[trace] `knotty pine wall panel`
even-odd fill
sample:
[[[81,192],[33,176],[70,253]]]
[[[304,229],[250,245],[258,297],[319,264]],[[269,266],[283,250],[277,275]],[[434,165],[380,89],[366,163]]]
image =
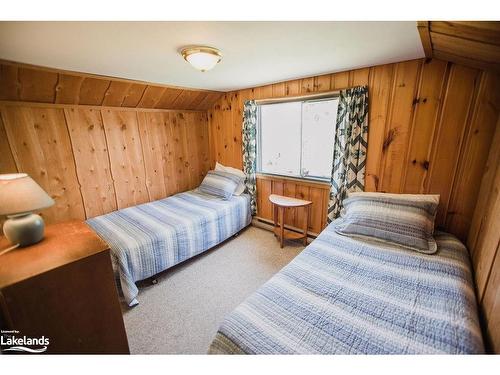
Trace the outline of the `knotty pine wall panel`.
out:
[[[467,245],[471,253],[477,289],[477,293],[486,344],[488,350],[495,353],[500,354],[500,222],[500,117],[497,118],[496,128],[484,173],[481,180],[479,198],[473,216],[471,227],[467,241]]]
[[[114,182],[117,204],[117,208],[123,208],[147,202],[150,200],[146,183],[146,174],[143,153],[139,131],[137,116],[136,111],[123,111],[111,109],[106,109],[101,111],[107,141],[109,149],[109,158]]]
[[[42,211],[42,215],[50,222],[54,222],[73,219],[85,219],[85,213],[74,161],[69,134],[65,124],[64,110],[60,108],[47,108],[15,107],[3,106],[1,111],[10,147],[18,170],[29,174],[46,191],[55,199],[55,205]],[[2,150],[2,155],[8,150]],[[8,173],[13,171],[0,171]]]
[[[60,104],[93,105],[123,107],[129,107],[188,110],[207,110],[221,96],[222,92],[178,87],[84,73],[74,72],[0,60],[0,100]]]
[[[207,117],[205,113],[196,112],[179,114],[155,112],[139,112],[138,115],[140,132],[143,150],[146,175],[146,183],[151,199],[157,199],[197,187],[210,167],[209,155]]]
[[[395,68],[393,64],[378,66],[371,69],[368,86],[369,86],[369,134],[365,173],[365,191],[379,191],[381,171],[381,164],[380,160],[381,156],[385,154],[385,150],[389,147],[391,138],[386,136],[385,126],[388,121],[389,108],[391,101],[394,71]]]
[[[198,186],[211,165],[207,112],[136,109],[49,104],[0,102],[0,173],[26,172],[40,184],[56,201],[56,205],[41,212],[48,223],[93,217],[121,208],[162,198]],[[127,86],[122,92],[130,92],[131,88]]]
[[[492,146],[499,147],[500,141],[494,142],[492,135],[499,126],[497,122],[500,99],[500,75],[486,72],[481,76],[478,93],[471,113],[470,124],[465,135],[461,154],[468,156],[460,159],[460,163],[457,169],[452,196],[449,205],[446,226],[456,228],[457,232],[466,232],[470,226],[470,220],[475,208],[475,201],[461,198],[478,196],[479,192],[481,179],[487,168],[479,169],[477,165],[486,165],[489,150]]]
[[[418,100],[414,103],[415,109],[414,117],[409,141],[408,160],[406,164],[405,175],[402,181],[402,191],[417,194],[425,191],[424,186],[425,178],[427,174],[427,163],[430,157],[432,141],[442,99],[445,87],[447,68],[448,64],[446,62],[434,59],[424,65],[421,72],[419,90],[417,96]]]
[[[146,185],[150,196],[152,200],[159,199],[177,192],[173,178],[175,174],[173,162],[173,152],[169,133],[171,133],[171,126],[168,114],[156,112],[140,112],[138,116],[146,174]]]
[[[88,77],[85,77],[80,87],[78,98],[79,98],[78,104],[83,105],[100,105],[104,101],[105,95],[110,86],[111,81]]]
[[[413,60],[396,64],[394,71],[394,77],[392,81],[392,92],[390,105],[388,109],[387,120],[384,128],[385,140],[383,144],[384,151],[378,159],[381,173],[379,175],[379,189],[382,191],[398,192],[406,164],[404,162],[406,150],[408,149],[408,141],[412,122],[414,99],[416,95],[418,82],[421,69],[421,60]]]
[[[188,140],[184,138],[188,135],[185,129],[186,123],[184,117],[180,114],[171,115],[173,139],[174,162],[176,173],[178,177],[176,181],[177,185],[177,190],[180,191],[188,190],[190,186],[188,157],[187,153],[188,147]]]
[[[111,170],[104,126],[100,111],[95,109],[75,108],[65,108],[64,111],[67,125],[70,135],[77,173],[81,188],[81,192],[87,217],[92,217],[104,214],[113,211],[117,209],[117,205]]]
[[[312,207],[309,214],[309,225],[308,230],[311,234],[316,235],[323,229],[326,224],[326,210],[329,194],[329,184],[310,182],[305,182],[294,179],[274,177],[262,175],[259,175],[257,179],[257,203],[259,210],[258,214],[259,218],[270,221],[274,220],[272,205],[268,198],[270,194],[276,194],[294,197],[300,199],[304,199],[312,201]],[[285,225],[294,228],[303,228],[305,217],[304,215],[305,209],[301,209],[296,214],[296,210],[285,210]],[[314,214],[321,211],[320,215]]]
[[[2,119],[0,115],[0,148],[1,152],[0,163],[0,173],[6,173],[10,171],[12,173],[17,173],[17,167],[9,145],[6,130]]]
[[[58,82],[55,88],[56,92],[55,99],[54,103],[60,104],[64,104],[79,103],[80,99],[80,92],[83,82],[85,78],[81,76],[76,76],[64,74],[60,74],[59,77]]]
[[[190,151],[188,154],[188,158],[191,188],[197,187],[207,172],[210,168],[210,151],[208,145],[208,126],[201,126],[201,124],[208,124],[206,113],[198,112],[191,112],[193,113],[182,114],[187,118],[186,137]],[[193,142],[189,141],[192,139],[196,140]]]
[[[437,225],[446,228],[447,216],[453,213],[448,209],[460,158],[460,153],[465,131],[470,124],[469,115],[476,89],[475,85],[479,77],[479,71],[472,68],[457,65],[453,65],[450,72],[442,109],[440,122],[434,136],[434,142],[429,163],[429,171],[427,183],[425,190],[434,193],[440,194],[440,203],[436,219]],[[461,199],[471,199],[475,202],[478,197],[461,197]],[[484,169],[484,165],[473,166],[480,170]],[[464,238],[466,232],[460,234]],[[459,234],[456,230],[453,228],[455,233]]]
[[[226,93],[214,105],[209,111],[211,163],[219,162],[236,168],[242,168],[241,141],[242,107],[245,100],[295,96],[340,89],[367,83],[369,90],[369,128],[365,183],[365,190],[401,193],[437,193],[442,195],[438,218],[439,226],[455,234],[465,241],[478,196],[478,184],[470,183],[482,173],[491,144],[500,107],[496,93],[500,92],[500,84],[497,74],[435,59],[414,60],[300,79]],[[259,177],[257,191],[260,205],[258,216],[268,220],[272,219],[272,213],[268,205],[268,196],[272,191],[272,183]],[[313,206],[311,220],[316,228],[319,222],[324,228],[327,197]],[[297,194],[306,183],[296,181],[293,188],[289,188],[289,194]],[[284,190],[287,196],[286,184]]]
[[[33,69],[24,68],[20,68],[17,76],[19,91],[19,100],[23,101],[27,101],[51,103],[55,100],[56,92],[56,87],[58,79],[58,75],[56,73],[47,71],[39,72]]]

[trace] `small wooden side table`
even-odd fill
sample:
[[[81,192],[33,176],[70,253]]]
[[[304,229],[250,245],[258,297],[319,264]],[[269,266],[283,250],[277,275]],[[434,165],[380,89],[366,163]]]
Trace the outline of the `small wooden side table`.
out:
[[[280,242],[280,247],[283,248],[283,243],[284,239],[293,239],[291,240],[303,239],[304,246],[307,245],[307,231],[309,223],[309,213],[312,202],[310,201],[272,194],[268,197],[273,206],[274,234],[277,236]],[[289,208],[296,209],[304,206],[306,213],[305,225],[303,229],[303,233],[298,233],[284,228],[284,215],[285,209]]]

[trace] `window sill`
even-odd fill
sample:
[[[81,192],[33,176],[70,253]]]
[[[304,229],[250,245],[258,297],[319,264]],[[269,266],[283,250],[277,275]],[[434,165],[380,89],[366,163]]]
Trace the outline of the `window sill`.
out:
[[[258,172],[256,174],[257,179],[258,178],[270,180],[286,180],[309,184],[316,185],[321,185],[328,188],[330,187],[330,182],[325,180],[309,178],[292,177],[290,176],[270,174],[266,173]]]

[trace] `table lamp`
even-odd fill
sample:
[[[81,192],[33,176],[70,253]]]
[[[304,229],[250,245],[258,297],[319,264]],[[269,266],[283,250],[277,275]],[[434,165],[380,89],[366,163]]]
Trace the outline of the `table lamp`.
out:
[[[31,212],[36,211],[52,206],[54,201],[34,180],[24,173],[17,173],[15,174],[0,174],[0,215],[5,215],[8,217],[3,226],[3,231],[6,237],[13,245],[26,246],[37,243],[43,239],[44,235],[44,220],[38,215]]]

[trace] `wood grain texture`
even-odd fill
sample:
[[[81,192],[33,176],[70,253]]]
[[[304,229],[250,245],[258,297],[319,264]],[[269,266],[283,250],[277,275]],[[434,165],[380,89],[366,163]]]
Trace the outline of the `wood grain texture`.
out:
[[[426,61],[423,65],[417,97],[415,101],[415,113],[409,143],[407,160],[404,170],[405,173],[401,190],[408,193],[416,194],[424,192],[424,184],[427,177],[432,141],[444,90],[447,72],[447,63],[436,59]]]
[[[137,81],[48,68],[0,60],[0,100],[83,105],[101,105],[119,107],[130,107],[185,110],[208,110],[223,93],[208,90],[184,88]]]
[[[40,72],[34,69],[19,68],[18,74],[19,88],[19,100],[24,101],[29,101],[51,103],[55,101],[56,87],[58,79],[58,74],[51,72]]]
[[[424,51],[425,55],[428,59],[433,57],[432,44],[429,29],[429,22],[427,21],[420,21],[418,22],[417,23],[417,28],[420,35],[420,37]]]
[[[50,337],[47,353],[129,353],[127,339],[123,322],[118,295],[113,275],[109,246],[93,231],[81,221],[70,222],[47,226],[44,240],[34,245],[4,254],[0,263],[0,324],[4,330],[22,330],[23,334],[33,338],[43,336]],[[8,247],[8,241],[0,236],[0,248]]]
[[[157,107],[162,108],[169,108],[173,109],[174,107],[174,103],[179,96],[183,91],[184,90],[178,89],[167,89],[169,90],[165,90],[157,103]],[[202,100],[207,96],[203,94],[203,98]]]
[[[177,177],[176,182],[178,191],[183,191],[188,190],[191,183],[190,178],[190,172],[188,169],[189,165],[188,146],[188,141],[186,138],[186,127],[187,123],[184,114],[178,113],[171,116],[172,124],[173,155],[175,168]]]
[[[0,163],[0,174],[14,173],[18,172],[12,152],[10,148],[4,124],[1,115],[0,118],[0,148],[1,152]]]
[[[103,106],[112,106],[119,107],[123,104],[125,99],[131,88],[132,83],[123,82],[119,81],[111,81],[109,86],[104,95],[102,103]]]
[[[443,34],[452,35],[464,38],[492,44],[500,45],[500,34],[499,36],[500,25],[494,21],[452,21],[454,22],[446,21],[432,21],[432,31]]]
[[[424,50],[427,57],[433,57],[481,69],[493,70],[500,73],[500,23],[491,21],[482,22],[482,21],[427,21],[418,23],[418,29]]]
[[[384,65],[372,68],[370,73],[369,86],[369,131],[368,138],[369,146],[367,150],[367,155],[365,173],[365,191],[379,191],[380,181],[382,174],[381,163],[381,159],[383,152],[386,130],[385,131],[392,95],[392,91],[394,76],[394,64],[389,65]]]
[[[140,101],[137,105],[137,107],[146,108],[155,108],[155,107],[160,100],[162,96],[166,90],[167,89],[163,87],[147,86],[146,90],[144,92]]]
[[[5,100],[20,100],[20,85],[18,76],[19,70],[18,66],[6,65],[0,65],[0,99]]]
[[[478,293],[479,298],[482,298],[487,283],[488,273],[497,249],[500,236],[500,198],[499,194],[500,184],[500,147],[498,142],[493,144],[489,154],[485,172],[482,177],[480,187],[480,197],[478,201],[474,212],[467,244],[471,252],[473,263],[476,273],[476,277]],[[493,143],[500,140],[500,116],[498,120]]]
[[[412,119],[414,114],[414,102],[416,95],[416,89],[421,67],[421,60],[413,60],[408,62],[398,63],[395,68],[391,98],[392,98],[388,113],[387,122],[385,128],[384,140],[380,162],[381,172],[379,182],[379,191],[386,192],[401,192],[401,181],[404,174],[404,157],[405,153],[408,148],[409,136],[411,132]]]
[[[488,198],[488,204],[485,211],[482,214],[481,226],[479,234],[474,247],[473,264],[475,267],[478,295],[481,300],[487,288],[488,282],[495,256],[497,255],[500,238],[500,198],[499,194],[500,184],[500,169],[497,167],[494,180]]]
[[[121,102],[121,107],[137,107],[147,87],[147,85],[143,84],[133,84],[135,83],[131,84],[126,93],[122,101]]]
[[[85,78],[80,76],[70,75],[64,74],[60,74],[56,88],[56,92],[55,103],[65,104],[80,103],[80,92],[83,82]]]
[[[88,218],[140,203],[159,199],[198,186],[211,165],[207,112],[128,108],[114,109],[110,107],[10,102],[2,102],[0,108],[0,173],[27,172],[56,200],[56,207],[41,211],[47,223]],[[119,97],[130,91],[131,87],[124,87]]]
[[[257,175],[257,205],[258,209],[257,218],[272,222],[273,218],[272,204],[269,200],[269,195],[274,194],[312,201],[312,206],[309,212],[309,222],[308,233],[316,235],[323,229],[326,224],[326,205],[329,194],[329,188],[328,184],[303,181],[275,176]],[[285,210],[285,226],[293,228],[304,228],[306,209],[300,209],[296,210]]]
[[[92,109],[69,108],[64,110],[66,121],[70,136],[78,177],[81,187],[81,191],[85,209],[86,217],[93,217],[113,211],[117,209],[115,193],[111,172],[105,133],[100,111]]]
[[[496,63],[500,62],[500,45],[493,49],[487,44],[459,37],[433,32],[430,33],[433,47],[434,49],[452,54],[464,55],[466,54],[470,59],[475,60],[484,61],[488,63]]]
[[[467,158],[461,158],[457,171],[453,190],[448,209],[446,227],[451,228],[458,233],[466,233],[469,229],[476,204],[480,188],[479,182],[486,170],[480,167],[486,165],[488,157],[488,151],[491,147],[497,125],[496,120],[500,116],[500,76],[486,71],[482,76],[475,105],[471,114],[470,123],[465,136],[462,154],[467,155]],[[464,200],[463,197],[470,197]]]
[[[487,162],[482,175],[479,193],[467,240],[467,245],[474,259],[475,256],[476,243],[479,237],[484,216],[490,206],[488,202],[491,196],[495,177],[497,170],[497,166],[500,162],[500,115],[496,125],[495,133],[492,140],[492,146],[490,149]]]
[[[495,257],[492,264],[488,282],[481,304],[481,311],[484,322],[485,340],[488,351],[496,354],[500,354],[500,254],[497,246]]]
[[[143,153],[139,131],[137,116],[135,112],[106,109],[101,112],[109,151],[109,156],[111,171],[113,178],[117,204],[117,208],[123,208],[147,202],[150,200],[146,186],[146,178]]]
[[[500,83],[495,73],[484,73],[476,69],[435,59],[415,60],[300,79],[227,93],[220,98],[209,111],[211,160],[212,166],[216,162],[242,169],[241,146],[241,132],[242,110],[245,100],[299,95],[324,91],[329,81],[329,90],[343,89],[350,86],[367,84],[369,89],[369,128],[365,183],[365,191],[381,191],[405,193],[437,193],[441,195],[438,220],[439,226],[459,236],[462,240],[466,239],[478,193],[478,186],[470,183],[483,172],[496,121],[496,93],[500,92]],[[258,216],[271,218],[270,209],[267,205],[266,198],[276,184],[260,181],[258,185],[258,203],[265,204]],[[311,226],[323,225],[328,197],[313,202]],[[292,187],[288,182],[283,185],[285,194],[320,195],[302,188],[305,183],[295,182]]]
[[[85,214],[74,162],[70,139],[65,123],[64,113],[62,109],[18,107],[0,106],[11,150],[18,170],[27,173],[44,188],[55,201],[55,205],[42,211],[43,216],[49,222],[54,222],[72,219],[85,219]]]
[[[440,194],[440,202],[436,219],[436,225],[446,228],[446,219],[450,198],[454,187],[455,177],[460,159],[456,156],[460,154],[465,131],[470,124],[468,118],[475,91],[475,85],[479,72],[474,69],[458,65],[452,65],[444,99],[440,122],[436,131],[430,161],[428,182],[425,189],[428,193]],[[464,239],[467,233],[455,233]]]
[[[468,247],[471,252],[475,276],[480,309],[487,347],[491,352],[500,353],[500,255],[499,247],[500,237],[500,115],[497,121],[495,133],[485,170],[481,180],[479,198],[475,209],[467,242]]]
[[[206,113],[158,113],[138,112],[140,134],[144,156],[146,175],[146,184],[151,200],[158,199],[199,186],[210,166],[208,140],[208,127]]]
[[[151,200],[159,199],[177,192],[174,184],[172,184],[174,175],[175,175],[172,157],[172,153],[169,134],[171,131],[171,126],[168,114],[143,112],[138,114],[139,125],[146,173],[146,186]]]
[[[104,99],[104,96],[109,87],[110,87],[111,81],[101,79],[86,77],[83,81],[80,88],[78,104],[85,105],[101,105]]]

